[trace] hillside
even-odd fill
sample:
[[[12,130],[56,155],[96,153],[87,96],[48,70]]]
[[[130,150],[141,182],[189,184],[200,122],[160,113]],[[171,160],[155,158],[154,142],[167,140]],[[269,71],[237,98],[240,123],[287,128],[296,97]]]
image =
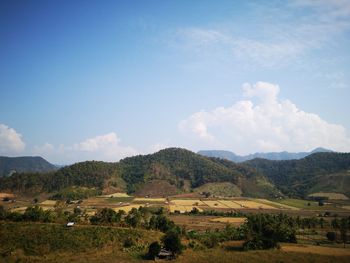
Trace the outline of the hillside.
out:
[[[10,177],[0,179],[0,189],[5,190],[30,193],[36,193],[45,192],[54,193],[68,188],[74,186],[98,189],[106,193],[118,190],[125,191],[139,195],[167,195],[188,192],[207,183],[211,183],[228,182],[239,189],[238,193],[248,196],[252,194],[263,197],[273,195],[278,192],[268,181],[265,177],[257,173],[255,169],[230,162],[226,164],[221,160],[208,158],[184,149],[176,148],[169,148],[158,152],[154,154],[145,155],[141,155],[124,159],[117,163],[111,163],[91,161],[79,163],[59,169],[57,172],[44,174],[30,173],[15,174]],[[272,187],[266,188],[267,184]]]
[[[310,193],[320,191],[345,193],[344,194],[349,195],[350,183],[349,177],[350,163],[350,153],[335,153],[329,152],[327,153],[316,153],[299,160],[291,160],[277,161],[262,159],[256,159],[244,162],[244,164],[256,169],[272,181],[284,194],[303,197]]]
[[[213,157],[225,159],[235,162],[242,162],[250,160],[257,158],[259,158],[271,160],[284,160],[301,159],[305,157],[314,153],[321,152],[330,152],[332,151],[322,148],[317,148],[312,151],[308,152],[296,152],[296,153],[284,151],[282,152],[270,152],[264,153],[260,152],[252,154],[241,156],[229,151],[219,150],[203,150],[198,152],[198,154],[209,157]]]
[[[80,196],[85,197],[100,193],[107,194],[118,191],[125,191],[132,194],[142,196],[148,195],[157,196],[167,196],[181,193],[198,192],[212,192],[217,195],[260,197],[272,197],[286,195],[297,197],[302,197],[315,192],[336,192],[350,195],[350,182],[349,178],[350,162],[350,153],[316,153],[299,160],[291,160],[277,161],[261,159],[256,159],[241,163],[235,163],[221,158],[209,158],[184,149],[176,148],[168,148],[152,154],[126,158],[116,163],[110,163],[98,161],[88,161],[61,168],[57,171],[45,173],[16,173],[9,177],[0,178],[0,190],[30,195],[34,195],[44,192],[57,197],[72,196]]]
[[[57,167],[47,161],[41,157],[1,157],[0,155],[0,177],[3,176],[8,176],[16,172],[18,173],[31,172],[47,172],[57,170]]]

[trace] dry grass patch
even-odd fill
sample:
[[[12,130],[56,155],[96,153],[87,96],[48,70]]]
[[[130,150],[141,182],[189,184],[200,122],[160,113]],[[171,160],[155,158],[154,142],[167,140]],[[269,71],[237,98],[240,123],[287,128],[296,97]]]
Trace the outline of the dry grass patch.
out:
[[[46,200],[42,202],[41,201],[40,205],[52,206],[56,205],[56,201],[54,200]]]
[[[219,201],[203,201],[203,203],[204,203],[210,207],[211,208],[230,208],[230,207],[224,204]]]
[[[117,211],[122,210],[126,212],[127,213],[128,213],[134,208],[138,209],[138,208],[142,206],[143,205],[130,205],[126,206],[122,206],[114,208],[112,208],[114,211],[119,212]]]
[[[6,197],[10,198],[14,198],[16,196],[14,194],[8,193],[0,192],[0,199],[2,199]]]
[[[134,198],[134,200],[132,201],[137,202],[165,202],[166,200],[166,198]]]
[[[126,193],[117,192],[117,193],[110,194],[99,196],[103,198],[118,197],[132,197],[130,196]]]
[[[17,208],[11,209],[12,212],[15,212],[24,213],[27,208],[28,207],[19,207]]]
[[[197,199],[173,199],[175,200],[171,200],[171,203],[176,205],[189,206],[201,206],[205,205],[201,200]]]
[[[176,205],[169,205],[169,208],[170,212],[174,213],[175,211],[179,211],[181,213],[190,212],[194,209],[192,208],[196,207],[199,211],[200,212],[204,211],[200,208],[196,206],[190,206]]]
[[[280,247],[282,251],[290,252],[307,253],[311,253],[323,255],[342,256],[350,256],[350,249],[348,248],[338,248],[328,247],[309,245],[288,244],[284,244]]]
[[[233,201],[241,206],[241,208],[262,209],[274,209],[276,208],[262,203],[251,201],[241,200]]]
[[[238,225],[243,224],[246,220],[246,218],[244,217],[218,217],[220,218],[215,218],[211,219],[212,222],[216,222],[229,223]]]
[[[309,195],[309,197],[324,197],[329,199],[330,200],[348,200],[349,198],[345,195],[341,193],[331,193],[321,192],[317,192],[319,193],[314,193]]]
[[[224,205],[230,208],[235,209],[240,208],[242,207],[238,204],[232,201],[226,200],[221,200],[217,201]]]

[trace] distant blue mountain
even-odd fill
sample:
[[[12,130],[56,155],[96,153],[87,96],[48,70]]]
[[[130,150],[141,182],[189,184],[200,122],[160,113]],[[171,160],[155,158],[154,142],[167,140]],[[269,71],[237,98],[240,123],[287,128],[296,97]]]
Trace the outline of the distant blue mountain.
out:
[[[198,154],[209,157],[214,157],[218,158],[225,159],[235,162],[242,162],[250,160],[257,158],[261,158],[271,160],[282,160],[301,159],[311,154],[319,152],[331,152],[333,151],[323,148],[319,147],[309,152],[301,152],[293,153],[285,151],[281,152],[278,152],[256,153],[243,156],[237,155],[234,153],[230,151],[220,150],[202,150],[198,152]]]
[[[17,173],[30,172],[48,172],[57,170],[56,166],[50,163],[41,157],[34,157],[30,156],[20,157],[8,157],[0,156],[0,177],[3,176],[10,176],[14,173],[19,172]]]

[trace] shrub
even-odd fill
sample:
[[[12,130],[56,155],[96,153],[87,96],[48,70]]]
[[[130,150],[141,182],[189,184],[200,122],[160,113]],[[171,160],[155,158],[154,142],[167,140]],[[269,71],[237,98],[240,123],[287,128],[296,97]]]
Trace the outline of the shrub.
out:
[[[336,239],[336,233],[334,232],[327,232],[326,236],[328,240],[334,242]]]
[[[173,229],[169,231],[163,236],[162,241],[164,245],[164,246],[167,250],[171,251],[175,254],[180,254],[182,251],[182,246],[180,236],[178,232]]]
[[[149,259],[154,260],[155,258],[159,253],[161,249],[161,248],[160,244],[156,241],[154,242],[152,242],[149,247],[147,255],[148,260]]]

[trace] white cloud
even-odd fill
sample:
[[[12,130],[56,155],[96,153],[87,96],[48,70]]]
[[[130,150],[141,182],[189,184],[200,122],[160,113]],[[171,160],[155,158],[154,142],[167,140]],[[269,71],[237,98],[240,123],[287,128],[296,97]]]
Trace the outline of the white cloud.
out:
[[[0,154],[10,156],[18,154],[24,151],[25,147],[25,143],[22,140],[22,135],[16,132],[14,129],[7,126],[3,124],[0,124]]]
[[[113,162],[120,160],[122,158],[138,154],[138,151],[132,147],[122,145],[119,138],[116,133],[112,132],[110,133],[90,138],[70,146],[61,145],[56,147],[46,142],[44,145],[34,147],[34,153],[41,155],[53,162],[58,163],[69,164],[75,162],[89,160],[114,161]]]
[[[264,82],[259,82],[254,85],[243,84],[243,95],[250,100],[241,100],[229,107],[219,107],[211,111],[201,111],[193,114],[179,123],[179,129],[182,133],[193,141],[195,147],[203,149],[207,148],[228,149],[243,154],[261,151],[298,151],[309,150],[320,146],[339,151],[350,151],[350,139],[347,135],[344,127],[340,125],[332,124],[320,118],[317,114],[304,112],[289,100],[282,100],[278,98],[279,86]]]

